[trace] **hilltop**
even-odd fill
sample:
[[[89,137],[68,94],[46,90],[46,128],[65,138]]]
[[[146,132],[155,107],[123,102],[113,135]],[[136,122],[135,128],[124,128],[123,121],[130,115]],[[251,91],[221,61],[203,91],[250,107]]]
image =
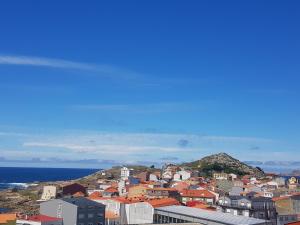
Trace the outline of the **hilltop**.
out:
[[[256,168],[248,165],[236,159],[225,153],[217,153],[219,154],[214,154],[192,162],[186,163],[181,164],[180,166],[186,167],[191,169],[198,170],[204,175],[211,176],[213,172],[217,172],[234,173],[238,175],[249,175],[247,174],[255,175],[259,177],[264,175],[264,173],[260,168]]]

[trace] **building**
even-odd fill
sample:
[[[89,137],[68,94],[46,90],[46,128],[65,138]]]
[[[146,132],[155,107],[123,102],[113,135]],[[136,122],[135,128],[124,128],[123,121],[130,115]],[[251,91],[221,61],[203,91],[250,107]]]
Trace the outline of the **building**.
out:
[[[113,187],[110,187],[106,189],[102,192],[102,196],[105,197],[110,197],[119,196],[119,191],[118,189]]]
[[[172,188],[147,188],[146,191],[145,197],[152,199],[155,198],[173,198],[178,199],[180,198],[180,194],[179,193],[176,189]]]
[[[120,213],[120,224],[152,224],[153,222],[154,209],[153,208],[149,203],[145,202],[134,202],[136,203],[121,204]]]
[[[75,194],[80,192],[84,195],[86,195],[87,194],[86,189],[85,187],[77,183],[71,183],[73,184],[66,185],[62,187],[62,194],[64,197],[69,196],[71,196]]]
[[[6,213],[2,213],[4,214],[0,214],[0,225],[16,225],[16,214],[8,213],[10,214]]]
[[[138,224],[153,223],[153,206],[148,202],[141,202],[141,200],[136,198],[132,199],[121,197],[116,197],[114,198],[94,198],[93,200],[102,204],[106,205],[106,225],[129,224]]]
[[[16,223],[18,224],[16,225],[63,225],[63,221],[62,218],[53,217],[42,215],[34,215],[36,216],[32,216],[25,219],[18,219]]]
[[[146,185],[137,185],[129,187],[128,191],[128,195],[126,195],[130,198],[138,197],[143,196],[145,196],[148,188]]]
[[[261,219],[268,220],[274,224],[276,224],[276,210],[275,203],[271,200],[273,199],[262,197],[257,197],[249,198],[242,196],[230,196],[226,197],[222,197],[218,199],[218,204],[222,212],[227,213],[229,213],[233,215],[239,215],[248,217],[252,217]]]
[[[275,203],[276,210],[278,214],[277,217],[278,224],[282,225],[287,223],[289,222],[293,222],[299,220],[300,220],[300,216],[296,216],[299,215],[300,215],[300,194],[294,194],[292,195],[284,196],[273,198],[273,200]]]
[[[61,218],[63,219],[63,225],[105,225],[105,205],[96,202],[82,197],[78,198],[72,198],[54,199],[40,204],[40,213],[47,216]]]
[[[149,181],[150,179],[150,172],[146,171],[144,172],[142,172],[136,175],[137,178],[142,182]]]
[[[228,174],[226,173],[213,173],[213,178],[217,180],[228,180]]]
[[[181,202],[185,204],[190,201],[202,201],[206,203],[213,204],[214,204],[216,199],[216,195],[207,190],[184,190],[180,192],[181,200]]]
[[[128,179],[129,176],[131,176],[131,170],[130,169],[126,167],[122,167],[120,172],[121,174],[120,175],[121,179]]]
[[[159,224],[164,223],[197,223],[209,225],[266,225],[271,224],[270,222],[265,220],[248,217],[240,216],[235,216],[230,214],[202,209],[183,206],[166,206],[168,207],[163,207],[155,209],[154,216],[154,222]]]
[[[188,180],[191,176],[191,172],[183,170],[176,172],[173,177],[173,180],[176,181],[183,181]]]
[[[48,186],[44,186],[43,189],[42,195],[40,201],[47,201],[51,199],[55,199],[57,194],[57,187],[52,185],[50,187],[50,185]]]

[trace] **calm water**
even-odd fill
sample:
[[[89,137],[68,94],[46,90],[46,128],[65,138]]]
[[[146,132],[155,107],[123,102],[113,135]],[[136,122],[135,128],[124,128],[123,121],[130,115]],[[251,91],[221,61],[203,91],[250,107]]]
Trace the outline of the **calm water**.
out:
[[[96,169],[90,169],[56,168],[26,168],[4,167],[0,167],[0,189],[3,189],[17,186],[21,187],[25,185],[25,183],[29,183],[37,181],[57,181],[75,179],[91,174],[99,170]]]

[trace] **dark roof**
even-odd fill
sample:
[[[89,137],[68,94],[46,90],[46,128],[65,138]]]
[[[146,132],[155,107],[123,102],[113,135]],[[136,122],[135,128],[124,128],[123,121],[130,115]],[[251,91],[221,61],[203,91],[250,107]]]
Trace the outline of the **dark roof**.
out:
[[[62,198],[61,200],[65,201],[71,204],[81,207],[93,206],[104,207],[104,205],[100,203],[90,200],[84,197],[78,197],[74,198],[70,197],[72,198]]]
[[[238,200],[245,199],[250,200],[246,197],[242,196],[229,196],[227,197],[231,200]]]
[[[271,198],[265,197],[255,197],[251,199],[253,202],[272,202],[273,200]]]

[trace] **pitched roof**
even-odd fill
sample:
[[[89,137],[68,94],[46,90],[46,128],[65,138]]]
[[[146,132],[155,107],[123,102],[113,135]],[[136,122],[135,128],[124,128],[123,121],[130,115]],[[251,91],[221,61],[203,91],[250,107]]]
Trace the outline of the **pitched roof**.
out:
[[[104,192],[113,193],[115,193],[119,191],[115,188],[113,187],[109,187],[105,189]]]
[[[63,219],[62,218],[50,217],[51,216],[41,215],[35,215],[30,217],[29,216],[26,220],[30,221],[43,222],[59,221]]]
[[[182,190],[184,191],[180,192],[180,195],[184,197],[194,197],[211,198],[215,198],[216,196],[212,193],[207,190]]]
[[[62,198],[61,200],[80,207],[93,206],[104,206],[103,204],[99,203],[96,202],[88,199],[84,197],[73,197],[71,198]]]
[[[99,191],[95,191],[97,192],[94,192],[89,195],[89,199],[98,199],[102,197],[102,195]]]
[[[147,188],[147,190],[160,191],[178,191],[174,188]]]
[[[154,208],[167,206],[176,205],[180,205],[180,204],[176,199],[172,198],[165,198],[161,199],[152,199],[145,202],[147,202],[153,206]]]
[[[0,214],[0,224],[7,223],[9,221],[17,220],[16,219],[16,214]]]

